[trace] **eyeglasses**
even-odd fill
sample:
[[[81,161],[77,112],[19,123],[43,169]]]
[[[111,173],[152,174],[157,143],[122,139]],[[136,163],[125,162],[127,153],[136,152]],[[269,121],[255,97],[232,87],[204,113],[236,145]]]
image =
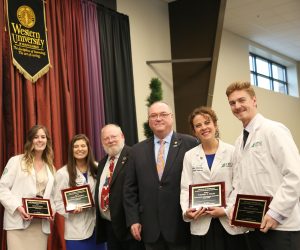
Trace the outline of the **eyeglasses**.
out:
[[[118,135],[112,135],[110,136],[105,137],[104,136],[103,141],[107,142],[111,141],[115,141],[118,137]]]
[[[161,119],[165,119],[172,113],[160,113],[158,114],[154,113],[152,114],[151,114],[148,116],[149,120],[155,120],[161,118]]]

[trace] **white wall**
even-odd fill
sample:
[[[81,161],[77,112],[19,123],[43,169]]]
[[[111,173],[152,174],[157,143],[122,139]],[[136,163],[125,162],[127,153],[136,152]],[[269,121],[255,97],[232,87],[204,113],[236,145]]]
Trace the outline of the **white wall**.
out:
[[[140,140],[144,139],[143,124],[147,119],[147,111],[146,100],[150,93],[149,84],[152,77],[157,77],[162,81],[163,99],[174,109],[173,83],[171,63],[163,64],[155,64],[151,67],[146,64],[146,61],[153,60],[171,59],[170,35],[168,11],[168,5],[166,2],[159,0],[117,0],[117,11],[129,16],[132,54],[134,79],[135,97],[137,116],[138,135]]]
[[[139,141],[144,139],[143,128],[143,124],[147,119],[147,114],[146,99],[150,92],[149,85],[151,78],[158,77],[162,81],[163,87],[164,100],[169,103],[174,111],[174,101],[172,71],[171,64],[155,64],[148,66],[145,61],[154,60],[171,59],[170,34],[169,28],[168,7],[167,3],[161,0],[117,0],[117,11],[128,15],[130,23],[133,67],[136,109]],[[248,56],[250,41],[224,30],[222,36],[219,59],[218,63],[214,90],[212,107],[217,113],[219,120],[219,125],[222,139],[230,143],[234,143],[242,128],[241,124],[232,114],[225,95],[226,87],[232,82],[238,80],[250,80]],[[259,112],[269,118],[282,122],[290,129],[299,149],[300,147],[300,129],[298,128],[300,123],[300,99],[269,91],[259,88],[255,88],[258,100],[258,104]],[[298,73],[300,69],[300,65],[298,62]]]
[[[240,37],[230,32],[224,30],[222,36],[219,58],[218,62],[212,107],[217,113],[219,120],[220,133],[223,140],[230,143],[234,143],[235,140],[240,133],[242,128],[241,123],[232,115],[225,92],[228,85],[237,80],[245,80],[250,81],[248,54],[250,41]],[[300,121],[300,100],[299,98],[277,93],[260,88],[255,88],[257,99],[259,112],[268,118],[282,122],[289,128],[299,149],[300,147],[300,131],[299,127]]]

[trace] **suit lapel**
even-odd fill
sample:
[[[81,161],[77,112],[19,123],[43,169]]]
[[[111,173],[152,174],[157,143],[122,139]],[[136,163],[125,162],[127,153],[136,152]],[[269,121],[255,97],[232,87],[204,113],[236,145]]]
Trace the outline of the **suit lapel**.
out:
[[[126,146],[124,146],[124,148],[122,150],[114,169],[112,179],[110,185],[111,186],[112,186],[117,177],[121,170],[124,164],[127,162],[128,158],[128,149],[127,151]]]
[[[146,162],[150,163],[145,165],[149,165],[153,174],[154,178],[158,180],[158,175],[156,167],[156,163],[154,147],[154,136],[147,141],[145,151],[144,157],[146,158],[145,161]]]
[[[99,162],[98,166],[97,175],[97,180],[95,190],[95,201],[97,208],[99,205],[99,192],[101,192],[101,190],[99,190],[99,187],[101,175],[105,166],[105,164],[107,160],[108,156],[107,155]]]
[[[164,171],[162,176],[162,180],[166,177],[168,173],[171,169],[173,165],[173,163],[177,157],[179,151],[181,146],[182,141],[180,137],[179,139],[176,133],[177,132],[173,132],[173,133],[170,144],[168,153],[166,162]]]
[[[107,160],[108,156],[107,154],[99,163],[98,166],[97,176],[99,177],[101,176]],[[99,179],[98,177],[97,179]]]

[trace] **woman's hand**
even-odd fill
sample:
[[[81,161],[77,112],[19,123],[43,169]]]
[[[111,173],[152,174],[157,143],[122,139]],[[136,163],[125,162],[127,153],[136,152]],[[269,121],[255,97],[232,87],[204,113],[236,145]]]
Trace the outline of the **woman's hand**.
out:
[[[195,220],[202,216],[203,216],[207,215],[206,210],[207,212],[207,208],[203,207],[197,209],[193,208],[188,208],[184,215],[186,218]]]
[[[21,216],[23,220],[28,221],[32,219],[33,217],[26,213],[25,210],[23,206],[19,206],[17,209],[20,214],[20,216]]]
[[[77,205],[75,209],[75,210],[72,211],[73,214],[77,214],[82,212],[83,210],[83,208],[82,207]]]
[[[223,207],[208,207],[206,213],[212,216],[213,218],[217,218],[222,217],[226,215],[225,211]]]
[[[56,212],[55,212],[48,218],[47,218],[50,223],[54,223],[55,217]]]

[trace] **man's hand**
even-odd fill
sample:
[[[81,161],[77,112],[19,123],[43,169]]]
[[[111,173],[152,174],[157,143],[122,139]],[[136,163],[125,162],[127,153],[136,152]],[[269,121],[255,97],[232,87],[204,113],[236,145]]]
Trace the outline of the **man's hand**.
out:
[[[134,238],[135,239],[139,241],[141,241],[141,233],[142,227],[140,223],[134,223],[136,224],[132,224],[131,227],[131,233]]]
[[[264,217],[262,222],[261,225],[260,231],[266,233],[267,233],[269,229],[275,229],[278,225],[280,223],[267,214]]]

